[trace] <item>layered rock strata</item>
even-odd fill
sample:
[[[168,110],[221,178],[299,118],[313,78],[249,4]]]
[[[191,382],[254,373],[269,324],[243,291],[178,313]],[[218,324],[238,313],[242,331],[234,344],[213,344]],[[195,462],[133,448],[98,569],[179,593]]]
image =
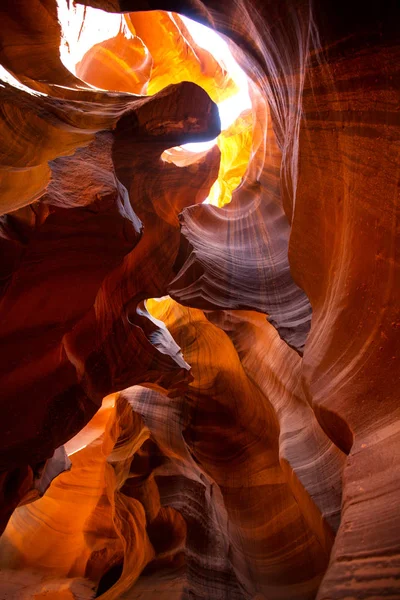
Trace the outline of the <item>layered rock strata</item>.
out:
[[[77,3],[126,15],[126,31],[92,47],[71,74],[58,55],[62,32],[54,0],[28,2],[3,2],[0,11],[0,98],[1,261],[0,336],[1,419],[0,474],[1,495],[0,586],[3,598],[127,598],[209,599],[394,599],[400,597],[399,376],[399,289],[398,223],[399,145],[398,11],[393,3],[371,8],[344,3],[310,5],[300,0],[265,2],[87,0]],[[183,143],[215,138],[221,132],[216,103],[236,88],[219,63],[195,43],[180,16],[152,11],[174,11],[212,26],[225,35],[236,58],[248,76],[253,109],[232,125],[231,148],[221,135],[217,146],[193,159],[175,149]],[[224,208],[202,204],[216,180],[228,192],[217,200]],[[179,72],[169,74],[174,61]]]

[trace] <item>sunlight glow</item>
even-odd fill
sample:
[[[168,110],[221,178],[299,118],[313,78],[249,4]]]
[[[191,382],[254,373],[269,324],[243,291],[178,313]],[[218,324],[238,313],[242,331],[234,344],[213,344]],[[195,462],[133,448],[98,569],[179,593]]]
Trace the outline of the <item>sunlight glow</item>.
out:
[[[32,95],[43,96],[47,96],[47,94],[31,89],[23,84],[19,81],[8,71],[4,67],[0,65],[0,87],[6,87],[1,82],[6,82],[14,87],[26,92]]]
[[[133,37],[127,26],[122,14],[108,13],[98,9],[70,3],[66,0],[57,0],[58,16],[62,31],[62,42],[60,48],[60,58],[66,68],[76,76],[76,65],[81,61],[83,57],[94,45],[114,37],[121,31],[123,32],[125,37],[129,39]]]
[[[209,196],[205,201],[217,205],[222,205],[230,201],[232,192],[240,181],[246,167],[246,152],[240,132],[244,121],[251,128],[251,119],[242,116],[252,107],[249,93],[248,78],[233,56],[227,41],[215,31],[186,17],[179,15],[180,23],[183,22],[196,46],[209,52],[222,69],[223,76],[231,87],[231,93],[235,90],[239,90],[227,99],[224,84],[217,96],[226,98],[217,104],[221,123],[221,132],[229,131],[228,135],[204,142],[184,144],[178,147],[165,150],[161,157],[165,162],[171,162],[178,166],[187,166],[199,159],[199,155],[203,154],[218,144],[222,153],[220,168],[218,179],[211,188]],[[78,5],[68,0],[57,0],[58,16],[62,31],[62,39],[60,47],[60,58],[66,68],[77,77],[77,67],[87,53],[96,45],[114,38],[121,34],[128,40],[135,39],[135,28],[130,28],[123,14],[108,13],[98,9]],[[134,69],[128,63],[125,67],[129,79],[129,69]],[[174,23],[175,15],[170,12],[168,16]],[[239,161],[233,169],[232,165],[234,160]],[[149,50],[144,46],[147,57]],[[175,24],[179,32],[179,22]],[[235,131],[236,121],[239,129]],[[169,84],[167,75],[165,84]],[[169,68],[173,69],[173,63]]]
[[[76,66],[93,46],[101,42],[115,37],[121,31],[128,40],[133,37],[122,14],[111,13],[62,0],[57,0],[58,17],[62,30],[62,41],[60,47],[60,58],[66,68],[76,76]],[[248,91],[247,77],[234,59],[226,41],[215,31],[186,17],[180,16],[197,45],[209,51],[213,56],[225,69],[236,84],[240,92],[218,104],[221,123],[221,131],[227,129],[239,116],[243,111],[252,107]],[[216,144],[216,139],[206,142],[186,144],[182,147],[193,152],[204,152]]]
[[[85,427],[78,432],[74,437],[64,444],[65,451],[69,457],[79,452],[85,448],[95,440],[101,436],[104,431],[105,424],[109,415],[114,408],[117,394],[110,394],[103,399],[101,407]]]
[[[248,87],[247,76],[237,63],[232,54],[227,44],[219,34],[215,31],[186,17],[180,16],[192,36],[197,45],[209,51],[213,56],[226,70],[237,85],[239,92],[233,96],[225,100],[218,104],[219,113],[221,122],[221,131],[226,130],[239,116],[244,111],[251,108],[251,102],[248,91]],[[186,144],[182,147],[193,152],[202,152],[213,147],[216,143],[216,139],[206,142]]]

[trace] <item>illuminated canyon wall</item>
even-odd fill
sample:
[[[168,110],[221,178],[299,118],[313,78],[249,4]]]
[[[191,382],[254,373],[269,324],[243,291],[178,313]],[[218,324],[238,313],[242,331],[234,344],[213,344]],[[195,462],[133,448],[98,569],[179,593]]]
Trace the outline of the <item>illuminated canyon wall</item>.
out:
[[[370,7],[358,2],[337,2],[221,0],[81,0],[76,4],[46,0],[6,0],[0,4],[0,357],[1,418],[0,423],[0,599],[83,600],[92,598],[136,600],[368,600],[400,598],[400,371],[399,358],[400,304],[398,196],[400,178],[399,9],[393,1]],[[238,79],[200,42],[184,17],[192,18],[220,32],[245,76],[250,104],[225,128],[221,106],[238,93]],[[89,42],[84,30],[97,19],[118,25],[111,35]],[[216,143],[195,152],[185,145],[216,139]]]

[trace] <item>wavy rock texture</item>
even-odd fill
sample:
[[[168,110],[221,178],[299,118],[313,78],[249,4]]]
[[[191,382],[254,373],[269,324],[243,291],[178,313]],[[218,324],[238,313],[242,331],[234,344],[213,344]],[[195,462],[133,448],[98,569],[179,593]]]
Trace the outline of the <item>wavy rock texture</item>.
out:
[[[219,151],[212,152],[193,168],[183,169],[163,163],[160,157],[165,149],[186,139],[193,141],[218,134],[218,118],[215,105],[199,87],[189,83],[171,87],[153,97],[141,98],[90,91],[68,90],[68,98],[57,98],[59,87],[54,86],[54,96],[33,94],[5,83],[2,90],[3,108],[3,147],[6,193],[11,192],[6,175],[31,166],[46,164],[48,174],[39,181],[40,198],[24,198],[24,203],[35,202],[20,210],[20,196],[4,210],[17,209],[2,218],[2,249],[7,260],[3,262],[1,311],[2,381],[3,422],[1,460],[4,476],[5,511],[7,516],[25,491],[24,484],[57,447],[72,437],[94,414],[106,394],[131,384],[148,382],[163,387],[171,392],[188,377],[188,368],[167,330],[152,321],[143,309],[136,311],[139,302],[145,297],[164,293],[179,245],[178,219],[164,208],[170,202],[177,214],[187,204],[205,199],[217,172]],[[142,244],[139,255],[131,255],[141,236],[142,222],[147,229],[146,239],[152,247]],[[181,184],[180,194],[171,194],[167,180],[173,189],[178,178]],[[148,200],[148,181],[154,186],[153,206]],[[132,172],[136,175],[134,193],[130,199]],[[146,260],[158,265],[159,273],[146,266]],[[141,265],[142,271],[131,272],[133,264]],[[165,253],[158,242],[164,239]],[[10,135],[18,129],[19,136]]]
[[[251,86],[254,113],[251,151],[252,159],[238,189],[233,192],[232,201],[221,210],[205,205],[189,208],[183,211],[181,218],[183,241],[179,263],[180,270],[168,288],[170,295],[181,303],[203,309],[226,308],[254,309],[266,313],[288,343],[301,352],[310,326],[311,310],[308,300],[304,293],[293,281],[288,263],[288,243],[290,227],[282,206],[280,182],[280,175],[283,159],[272,126],[270,109],[257,88]],[[203,234],[204,229],[209,232],[206,239]]]
[[[177,363],[150,344],[128,315],[126,304],[129,299],[133,312],[140,298],[154,291],[150,282],[147,290],[144,276],[133,293],[132,286],[124,300],[123,280],[128,278],[130,254],[140,238],[140,223],[129,202],[129,185],[132,159],[124,166],[124,158],[135,152],[135,130],[138,139],[148,137],[153,141],[147,154],[144,140],[141,156],[137,156],[138,170],[147,179],[146,163],[153,165],[157,155],[164,177],[171,178],[176,170],[182,179],[183,171],[172,165],[164,168],[159,157],[169,142],[161,139],[178,139],[186,126],[181,117],[173,114],[179,102],[171,101],[170,136],[158,123],[152,98],[141,107],[142,115],[128,110],[120,118],[123,128],[117,124],[113,133],[99,133],[90,145],[69,157],[52,161],[52,178],[38,206],[14,213],[5,219],[3,244],[14,254],[13,270],[7,274],[2,301],[2,347],[8,358],[4,361],[3,397],[10,399],[5,404],[11,412],[29,396],[30,404],[24,408],[24,421],[14,421],[12,429],[6,425],[2,460],[10,464],[23,460],[23,446],[33,437],[29,430],[35,431],[41,447],[45,444],[43,433],[49,426],[45,420],[51,420],[49,445],[63,443],[82,426],[86,412],[91,417],[105,394],[113,389],[124,386],[124,365],[111,359],[115,352],[122,354],[125,345],[143,338],[140,359],[137,348],[134,356],[125,359],[143,370],[150,369],[154,383],[164,376],[157,374],[157,361],[170,371],[168,387],[185,364],[180,358]],[[168,252],[161,255],[166,264],[174,261],[171,237],[174,231],[179,244],[179,228],[163,220],[162,216],[153,222],[155,236],[164,234]],[[157,100],[167,116],[169,97],[187,92],[197,106],[206,98],[198,87],[198,99],[190,83],[182,88],[170,88]],[[213,175],[208,158],[199,167],[196,176],[200,189],[195,189],[196,195],[207,194],[207,183]],[[37,461],[46,458],[47,447],[36,454],[31,444],[30,458]],[[188,127],[207,129],[208,110],[206,116]],[[124,265],[99,288],[106,275],[123,263],[127,255]],[[41,411],[37,411],[34,400],[41,396]],[[136,188],[136,200],[140,216],[140,195]],[[130,128],[131,136],[126,140],[125,131]],[[69,394],[69,402],[63,403],[65,394]],[[65,425],[71,419],[71,432]],[[136,319],[146,321],[144,313]],[[60,432],[55,428],[58,420]],[[82,420],[77,422],[79,412]]]
[[[71,598],[76,597],[75,592],[84,576],[91,582],[91,586],[86,585],[79,598],[92,598],[103,573],[111,568],[124,562],[121,581],[133,582],[154,553],[144,527],[145,520],[142,506],[139,502],[118,493],[118,473],[109,462],[117,461],[122,471],[126,462],[150,435],[139,417],[133,414],[128,406],[115,405],[115,398],[107,397],[91,423],[66,445],[71,455],[72,469],[68,472],[60,475],[43,498],[16,511],[1,539],[0,549],[2,565],[30,572],[31,568],[40,566],[40,574],[36,575],[36,587],[32,595],[39,598],[46,597],[47,589],[43,581],[50,581],[54,590],[68,589]],[[1,577],[1,587],[8,591],[8,578],[7,573]],[[23,594],[24,581],[18,583]]]
[[[207,0],[81,0],[80,4],[126,15],[116,36],[92,44],[71,73],[60,60],[61,31],[55,0],[3,1],[0,10],[0,186],[0,288],[1,488],[0,595],[4,598],[75,600],[88,598],[236,600],[362,599],[400,598],[399,309],[398,203],[400,138],[397,9],[393,2],[371,8],[356,2],[317,3],[313,9],[307,1]],[[249,79],[252,110],[242,114],[211,150],[192,156],[179,145],[214,138],[221,132],[216,104],[234,94],[237,86],[224,67],[196,43],[180,12],[222,32]]]
[[[322,454],[325,475],[330,467],[336,482],[330,481],[330,490],[335,487],[338,495],[331,494],[331,507],[316,510],[315,522],[306,522],[302,514],[301,505],[294,493],[299,484],[284,463],[280,446],[277,408],[271,405],[265,392],[247,375],[240,363],[239,356],[228,337],[217,327],[209,322],[202,312],[184,308],[170,301],[150,305],[150,310],[165,321],[187,357],[201,357],[193,368],[194,379],[185,395],[185,422],[182,434],[190,452],[195,460],[212,479],[222,498],[227,520],[225,533],[230,547],[229,558],[244,597],[254,597],[259,593],[266,597],[288,597],[296,591],[299,597],[312,597],[316,590],[327,560],[333,536],[316,530],[330,527],[325,521],[327,513],[339,511],[341,454],[334,450],[315,423],[316,437],[320,436],[320,444],[316,443],[312,453],[314,458]],[[302,404],[290,388],[286,393],[293,404]],[[282,342],[294,363],[301,360]],[[289,434],[281,429],[281,439]],[[267,327],[275,330],[261,317]],[[306,440],[305,447],[314,442]],[[278,374],[283,369],[275,368]],[[288,402],[287,411],[292,410]],[[303,455],[302,464],[307,462]]]

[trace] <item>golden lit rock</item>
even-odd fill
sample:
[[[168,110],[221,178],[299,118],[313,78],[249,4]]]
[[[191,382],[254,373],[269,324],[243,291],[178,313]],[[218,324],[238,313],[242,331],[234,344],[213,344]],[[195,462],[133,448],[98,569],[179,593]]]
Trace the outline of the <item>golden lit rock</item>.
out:
[[[5,0],[0,7],[0,568],[1,600],[222,600],[394,600],[400,596],[399,301],[400,297],[398,208],[399,166],[399,18],[393,3],[310,2],[306,0],[239,0],[231,4],[216,0],[161,2],[154,0]]]
[[[76,66],[77,75],[84,81],[96,87],[112,91],[126,92],[145,95],[152,66],[152,58],[147,51],[142,41],[137,36],[128,40],[121,31],[116,37],[93,46]]]

